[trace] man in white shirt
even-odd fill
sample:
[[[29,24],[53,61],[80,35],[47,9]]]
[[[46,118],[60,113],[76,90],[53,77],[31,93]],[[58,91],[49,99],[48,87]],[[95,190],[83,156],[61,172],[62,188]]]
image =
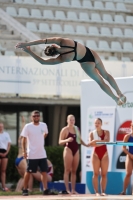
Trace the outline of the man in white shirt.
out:
[[[0,122],[0,177],[2,186],[2,190],[5,191],[9,190],[8,189],[5,185],[6,179],[6,170],[8,162],[8,154],[10,150],[11,142],[10,135],[6,132],[4,130],[4,124]]]
[[[43,194],[46,195],[50,194],[50,190],[48,189],[47,188],[47,172],[48,168],[47,163],[47,157],[46,152],[44,148],[44,140],[46,137],[48,133],[48,131],[46,123],[40,122],[40,113],[38,110],[34,110],[31,115],[32,119],[32,122],[25,125],[22,131],[21,136],[23,136],[22,143],[23,155],[27,160],[27,171],[25,172],[24,179],[24,188],[22,194],[23,196],[27,196],[28,195],[28,191],[27,189],[30,176],[30,173],[35,173],[37,172],[37,168],[39,167],[41,171],[41,179],[43,184],[43,188],[44,188]],[[27,150],[26,147],[26,139],[27,141]]]

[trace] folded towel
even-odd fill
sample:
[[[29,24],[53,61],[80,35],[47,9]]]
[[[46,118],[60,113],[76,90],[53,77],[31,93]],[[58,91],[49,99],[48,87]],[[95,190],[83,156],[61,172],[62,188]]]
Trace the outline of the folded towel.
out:
[[[81,141],[80,132],[77,126],[74,126],[76,134],[76,142],[79,144],[81,144]]]

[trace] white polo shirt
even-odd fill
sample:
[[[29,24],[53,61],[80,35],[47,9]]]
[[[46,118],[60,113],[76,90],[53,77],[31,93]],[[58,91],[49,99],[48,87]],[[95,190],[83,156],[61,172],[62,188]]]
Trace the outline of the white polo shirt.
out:
[[[2,132],[4,133],[0,133],[0,149],[4,149],[7,150],[8,144],[9,143],[11,143],[11,140],[9,134],[6,132]]]
[[[45,158],[47,157],[46,152],[44,148],[44,134],[48,134],[48,129],[46,123],[40,122],[39,121],[39,125],[34,125],[32,121],[31,123],[26,124],[23,129],[21,135],[22,136],[27,138],[27,149],[28,159],[36,159]]]

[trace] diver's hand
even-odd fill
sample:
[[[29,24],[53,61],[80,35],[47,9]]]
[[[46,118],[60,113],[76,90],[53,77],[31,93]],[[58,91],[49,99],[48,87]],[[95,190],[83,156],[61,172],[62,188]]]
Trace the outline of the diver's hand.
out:
[[[28,53],[30,52],[30,46],[27,46],[20,49]]]
[[[16,50],[18,48],[22,48],[28,46],[28,43],[19,43],[15,46]]]

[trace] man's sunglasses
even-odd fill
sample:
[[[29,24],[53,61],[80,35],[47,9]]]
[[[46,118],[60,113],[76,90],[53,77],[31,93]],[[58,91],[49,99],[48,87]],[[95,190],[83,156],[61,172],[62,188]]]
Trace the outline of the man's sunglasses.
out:
[[[40,117],[40,115],[34,115],[31,117]]]

